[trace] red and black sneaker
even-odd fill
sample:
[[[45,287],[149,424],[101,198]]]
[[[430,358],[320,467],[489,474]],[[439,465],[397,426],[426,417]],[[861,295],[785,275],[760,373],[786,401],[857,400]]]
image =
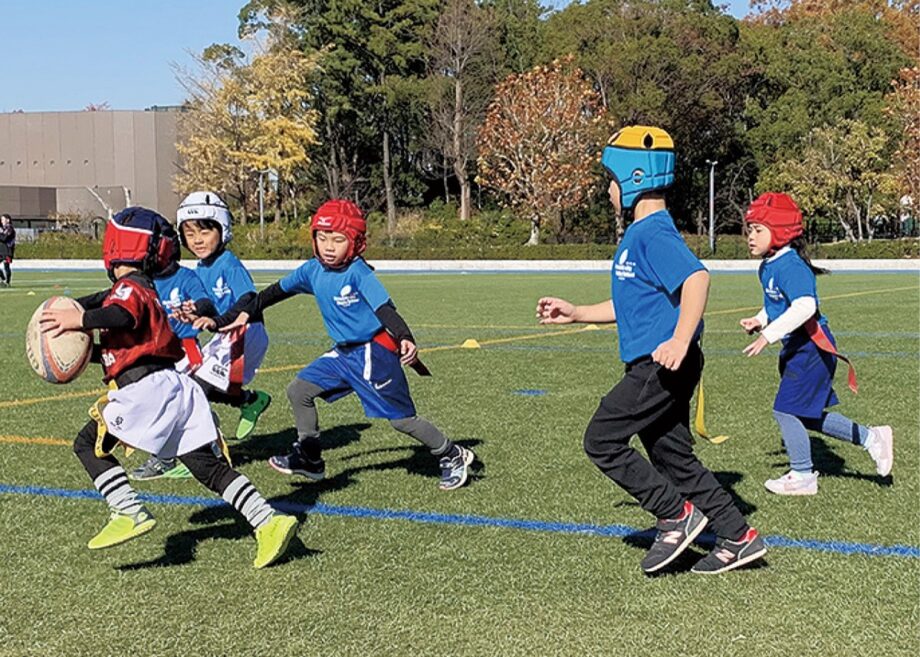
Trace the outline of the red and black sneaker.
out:
[[[708,518],[689,501],[685,501],[683,512],[678,518],[658,520],[656,527],[658,531],[654,542],[641,563],[642,570],[647,573],[651,573],[661,569],[670,563],[680,555],[704,529],[708,522]]]
[[[732,541],[720,538],[711,552],[695,564],[691,570],[693,573],[704,574],[717,574],[729,571],[762,558],[767,552],[766,545],[756,529],[750,527],[740,541]]]

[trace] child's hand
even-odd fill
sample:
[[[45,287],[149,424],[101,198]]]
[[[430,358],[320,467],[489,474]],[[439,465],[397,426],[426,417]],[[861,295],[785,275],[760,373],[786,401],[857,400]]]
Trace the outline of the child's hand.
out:
[[[197,315],[197,308],[196,304],[194,300],[187,300],[182,302],[180,306],[179,311],[184,314]]]
[[[244,311],[245,312],[241,312],[233,322],[219,329],[219,332],[223,333],[232,331],[238,328],[245,326],[249,321],[250,315]]]
[[[760,321],[755,317],[750,317],[748,318],[744,318],[740,320],[740,324],[743,329],[750,335],[754,333],[759,332],[763,327]]]
[[[206,330],[214,332],[216,328],[216,322],[213,318],[205,317],[199,317],[192,322],[193,329],[202,330]]]
[[[671,339],[659,345],[652,355],[653,361],[670,370],[677,370],[680,366],[688,350],[689,343],[672,337]]]
[[[39,321],[42,332],[47,332],[53,338],[58,336],[67,331],[73,330],[82,329],[84,311],[82,308],[70,307],[62,309],[47,309],[43,311]]]
[[[177,308],[170,313],[169,317],[177,320],[183,323],[192,324],[200,317],[193,312],[189,312],[181,308]]]
[[[744,349],[743,353],[749,357],[755,356],[761,353],[769,344],[767,340],[762,335]]]
[[[539,324],[566,324],[574,322],[575,305],[562,299],[551,297],[543,297],[538,302],[536,309],[536,316],[539,320]]]
[[[399,347],[401,356],[399,361],[404,365],[410,365],[418,360],[417,353],[418,350],[416,345],[410,340],[403,339],[400,343]]]

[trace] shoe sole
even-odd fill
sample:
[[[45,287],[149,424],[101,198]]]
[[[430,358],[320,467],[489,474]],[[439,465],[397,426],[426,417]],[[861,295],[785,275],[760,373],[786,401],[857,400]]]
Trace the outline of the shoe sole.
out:
[[[708,524],[709,519],[703,515],[703,519],[691,534],[688,534],[687,538],[683,541],[667,559],[660,563],[650,568],[643,568],[644,573],[652,573],[660,570],[672,562],[686,550],[689,546]]]
[[[138,526],[129,534],[116,541],[100,545],[93,545],[91,540],[87,545],[88,549],[95,550],[105,549],[116,546],[143,535],[152,530],[156,525],[156,520],[152,518]]]
[[[817,495],[818,491],[816,486],[814,489],[785,490],[775,490],[765,485],[765,488],[770,492],[777,495],[786,496],[810,496]]]
[[[768,552],[765,546],[764,548],[750,555],[748,555],[740,559],[717,570],[707,571],[700,571],[691,569],[691,572],[695,574],[706,575],[713,575],[727,572],[748,564],[761,558]]]
[[[455,490],[465,485],[468,480],[469,473],[468,472],[468,468],[475,460],[475,454],[470,450],[464,448],[464,464],[466,467],[464,470],[463,476],[459,482],[453,486],[445,487],[439,485],[439,490],[446,491]]]
[[[293,522],[284,536],[278,547],[264,563],[260,564],[254,563],[254,568],[259,569],[264,568],[272,564],[284,554],[291,540],[296,534],[298,524],[295,517],[291,516]]]
[[[893,432],[890,427],[887,427],[887,431],[884,431],[886,438],[885,444],[887,449],[885,451],[884,458],[885,466],[879,467],[877,462],[877,474],[884,477],[890,475],[891,471],[893,468]],[[883,427],[879,427],[880,431]]]
[[[313,481],[322,481],[325,477],[325,473],[316,473],[299,470],[294,470],[277,466],[270,458],[268,463],[271,468],[283,474],[290,476],[297,475],[302,476]]]

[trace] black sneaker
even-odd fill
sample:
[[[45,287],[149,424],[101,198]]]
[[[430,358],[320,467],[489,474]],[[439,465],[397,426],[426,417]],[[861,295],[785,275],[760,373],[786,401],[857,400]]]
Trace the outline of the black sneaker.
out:
[[[755,528],[750,528],[740,540],[736,542],[725,539],[718,539],[712,551],[694,565],[691,572],[701,574],[720,574],[752,562],[764,556],[767,550],[763,540]]]
[[[439,485],[440,490],[447,491],[453,490],[461,487],[466,483],[469,473],[469,467],[475,459],[475,454],[471,450],[455,444],[450,453],[440,458],[439,463],[441,474]]]
[[[644,572],[651,573],[659,570],[669,564],[683,552],[702,531],[708,523],[708,518],[688,500],[684,504],[684,511],[680,518],[674,519],[660,519],[656,525],[658,531],[652,546],[641,562],[641,566]]]
[[[269,460],[269,465],[274,469],[286,475],[300,475],[314,481],[322,481],[325,477],[325,463],[322,457],[308,458],[303,452],[300,443],[295,442],[291,453],[287,455],[272,456]]]

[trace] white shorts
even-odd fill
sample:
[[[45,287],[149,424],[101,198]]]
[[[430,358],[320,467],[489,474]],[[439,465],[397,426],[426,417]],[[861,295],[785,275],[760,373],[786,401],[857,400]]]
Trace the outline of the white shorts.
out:
[[[108,432],[129,446],[165,458],[180,456],[217,440],[217,431],[208,401],[201,387],[189,377],[169,369],[157,371],[128,386],[108,392],[108,402],[101,410]]]
[[[266,354],[269,344],[268,334],[262,322],[247,325],[244,330],[216,334],[201,350],[204,362],[195,372],[196,376],[225,392],[229,389],[231,383],[246,385],[252,381]],[[242,356],[242,375],[240,380],[231,381],[235,366]],[[242,341],[242,350],[239,349],[238,341]]]

